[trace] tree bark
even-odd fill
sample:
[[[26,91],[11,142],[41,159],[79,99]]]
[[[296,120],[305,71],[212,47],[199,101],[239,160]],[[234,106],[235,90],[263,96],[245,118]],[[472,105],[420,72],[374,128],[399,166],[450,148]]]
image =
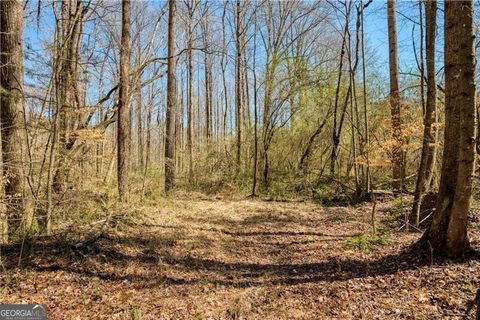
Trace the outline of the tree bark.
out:
[[[222,20],[222,48],[224,52],[221,56],[222,81],[223,85],[224,106],[223,121],[223,135],[226,139],[228,129],[228,125],[227,120],[229,110],[228,106],[229,106],[228,94],[226,76],[226,71],[228,48],[226,37],[226,25],[225,21],[227,6],[228,2],[225,2],[223,7]]]
[[[313,147],[314,146],[318,136],[319,136],[323,129],[329,117],[328,113],[323,120],[317,127],[317,128],[310,137],[305,147],[298,165],[298,170],[304,175],[307,173],[308,169],[310,155],[311,155]]]
[[[151,154],[151,132],[152,126],[151,124],[152,120],[152,116],[154,105],[154,82],[150,86],[147,112],[146,127],[146,136],[145,157],[145,161],[143,169],[142,188],[141,196],[142,200],[145,195],[146,179],[148,170],[150,162]]]
[[[206,127],[206,135],[207,145],[209,145],[211,141],[212,131],[212,117],[213,103],[212,105],[213,97],[212,98],[213,92],[212,86],[213,84],[212,75],[212,64],[210,54],[209,52],[210,48],[210,32],[209,23],[208,12],[207,12],[202,25],[203,42],[205,51],[204,56],[205,95],[205,105]]]
[[[23,2],[19,0],[12,1],[0,1],[0,102],[1,106],[0,111],[2,146],[3,173],[5,180],[4,191],[6,198],[6,213],[8,217],[8,231],[10,235],[22,228],[27,231],[33,218],[28,200],[26,174],[26,151],[27,147],[26,120],[24,105],[23,76]]]
[[[256,15],[254,20],[255,26],[254,42],[253,53],[253,64],[252,68],[253,76],[253,92],[254,122],[254,142],[253,167],[252,188],[252,192],[251,196],[256,198],[257,182],[258,158],[258,102],[257,79],[257,73],[256,68],[257,64],[256,55],[257,51],[256,50],[256,46],[258,27],[258,23]]]
[[[387,4],[388,10],[388,28],[389,50],[390,87],[390,103],[392,127],[392,136],[394,143],[392,151],[392,170],[393,176],[392,185],[394,192],[399,193],[402,189],[404,171],[403,166],[404,160],[401,113],[401,106],[398,76],[398,59],[397,36],[396,23],[395,0],[388,0]]]
[[[188,68],[188,88],[187,111],[187,141],[188,163],[188,179],[189,183],[193,183],[194,176],[193,161],[193,113],[194,85],[193,54],[193,36],[194,28],[193,23],[195,9],[195,5],[194,0],[190,1],[187,3],[188,17],[187,38]]]
[[[369,121],[368,114],[368,105],[366,77],[366,68],[365,45],[365,41],[364,18],[364,10],[370,3],[370,1],[365,4],[361,3],[362,8],[361,11],[361,35],[362,69],[363,95],[363,104],[364,126],[364,141],[365,145],[364,149],[365,153],[364,154],[366,159],[365,186],[365,190],[369,195],[371,187],[370,161],[370,154],[369,156],[370,148]]]
[[[141,85],[135,95],[136,105],[136,111],[137,133],[137,165],[141,172],[143,172],[145,168],[144,128],[143,124],[144,110],[142,90]],[[139,7],[138,3],[135,7],[136,11],[136,32],[138,33],[137,38],[136,47],[137,45],[137,54],[136,52],[137,65],[141,64],[142,46],[142,40],[141,34],[142,28]],[[142,81],[142,77],[143,71],[138,76],[138,82],[141,83]]]
[[[165,192],[167,193],[172,189],[175,184],[175,129],[177,108],[176,85],[176,60],[175,56],[176,42],[176,0],[169,0],[169,11],[168,34],[168,63],[167,72],[168,76],[167,81],[167,99],[166,122],[165,149]]]
[[[242,64],[243,60],[242,55],[243,48],[242,37],[242,23],[243,19],[242,14],[242,10],[240,0],[237,0],[236,5],[236,27],[235,31],[236,39],[236,162],[237,170],[240,170],[241,166],[242,137],[243,117],[243,83]]]
[[[339,63],[337,80],[333,113],[332,143],[332,149],[330,157],[330,176],[333,177],[335,176],[335,171],[336,163],[338,156],[338,148],[340,144],[340,141],[346,109],[351,91],[351,85],[349,81],[347,94],[340,118],[338,126],[337,125],[338,113],[340,94],[340,90],[342,82],[343,69],[344,57],[346,52],[347,44],[347,38],[349,30],[349,24],[351,9],[351,2],[346,6],[345,17],[345,25],[344,29],[340,55],[340,59]]]
[[[61,21],[59,21],[59,37],[61,38],[57,52],[57,62],[56,79],[55,83],[57,92],[56,97],[57,109],[59,120],[58,162],[56,168],[53,179],[53,190],[57,193],[62,193],[66,191],[68,178],[69,166],[69,154],[73,147],[75,139],[71,133],[73,131],[75,122],[73,111],[78,107],[79,96],[78,79],[78,68],[80,44],[82,37],[81,26],[83,22],[84,8],[82,1],[75,0],[71,1],[61,0]]]
[[[445,141],[439,192],[436,208],[431,225],[424,235],[422,240],[436,253],[457,257],[462,255],[469,248],[469,242],[467,234],[467,217],[470,207],[474,165],[475,159],[475,65],[473,1],[445,1],[444,43],[445,75]]]
[[[433,126],[437,119],[436,102],[436,85],[435,62],[435,44],[436,22],[436,15],[437,5],[435,0],[425,1],[426,7],[426,55],[427,77],[427,96],[424,117],[424,128],[422,149],[421,158],[417,179],[412,212],[415,219],[415,225],[418,226],[420,219],[420,209],[423,198],[425,194],[428,190],[432,180],[436,155],[436,145],[437,131]]]
[[[122,30],[120,54],[120,83],[119,92],[118,115],[117,140],[117,173],[119,200],[122,202],[128,202],[128,181],[130,153],[131,135],[130,95],[130,57],[131,53],[130,42],[130,21],[131,15],[130,4],[130,0],[122,0]]]

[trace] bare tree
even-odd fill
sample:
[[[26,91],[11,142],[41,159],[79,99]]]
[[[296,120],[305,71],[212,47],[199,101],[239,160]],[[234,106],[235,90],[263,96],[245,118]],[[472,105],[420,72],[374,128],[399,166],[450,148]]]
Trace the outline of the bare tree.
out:
[[[198,3],[196,0],[186,0],[185,3],[187,10],[187,47],[188,81],[187,111],[187,141],[188,163],[188,180],[191,184],[194,178],[193,149],[193,101],[195,93],[194,92],[194,71],[193,40],[195,27],[194,18]]]
[[[370,163],[370,154],[369,156],[370,140],[369,125],[367,93],[366,66],[365,41],[364,18],[364,11],[373,0],[369,0],[366,4],[361,3],[360,15],[361,33],[361,45],[362,67],[362,74],[363,82],[362,86],[363,92],[363,115],[364,119],[363,123],[364,127],[364,143],[365,169],[365,192],[370,193],[371,184]]]
[[[222,74],[223,94],[224,102],[223,125],[223,135],[226,136],[227,134],[228,120],[229,104],[227,84],[226,76],[227,62],[226,56],[227,57],[228,46],[226,36],[226,22],[227,6],[228,2],[225,2],[223,6],[222,15],[222,49],[225,53],[221,55],[221,66]]]
[[[436,92],[435,52],[436,15],[437,5],[435,0],[430,1],[426,1],[426,55],[427,77],[427,97],[424,115],[424,126],[422,150],[420,165],[418,171],[417,179],[412,212],[415,218],[415,223],[418,227],[420,220],[420,209],[423,198],[425,194],[428,190],[432,180],[436,155],[436,149],[437,131],[433,126],[437,119],[436,101],[437,97]]]
[[[390,103],[392,127],[392,136],[394,143],[392,154],[392,159],[393,179],[392,184],[394,192],[399,192],[403,189],[403,184],[404,168],[403,170],[404,160],[402,130],[401,107],[398,74],[398,53],[397,36],[396,23],[395,0],[388,0],[387,4],[388,10],[388,28],[389,50],[390,85]]]
[[[351,82],[348,83],[348,87],[342,107],[339,106],[341,95],[342,77],[343,73],[344,59],[347,50],[349,38],[348,39],[350,18],[353,2],[344,3],[345,9],[345,24],[342,36],[342,44],[340,50],[340,59],[338,67],[338,73],[335,94],[335,101],[333,109],[332,147],[330,158],[330,176],[335,177],[336,162],[338,157],[338,151],[341,139],[342,131],[345,119],[348,103],[352,92]]]
[[[256,71],[257,63],[257,57],[256,59],[257,51],[256,51],[257,47],[256,43],[258,30],[258,23],[256,13],[254,15],[255,34],[254,32],[253,63],[252,69],[253,75],[253,91],[254,123],[254,146],[253,163],[252,192],[251,196],[256,197],[257,188],[257,184],[258,158],[258,98],[257,75],[257,69]]]
[[[119,92],[118,115],[117,138],[117,173],[119,200],[123,202],[128,201],[128,182],[131,136],[131,126],[130,103],[130,58],[131,54],[130,41],[130,34],[131,6],[130,0],[122,0],[122,31],[120,53],[120,85]]]
[[[79,107],[80,97],[78,64],[79,66],[80,45],[83,34],[82,30],[83,26],[83,20],[86,10],[82,1],[75,0],[71,1],[62,0],[60,3],[60,15],[57,19],[56,26],[57,24],[58,46],[56,52],[56,67],[55,74],[56,100],[58,116],[58,127],[59,133],[58,150],[59,154],[55,172],[53,178],[53,190],[58,193],[65,193],[67,180],[69,169],[69,160],[76,140],[73,132],[79,123],[79,115],[74,112]]]
[[[144,108],[142,93],[142,88],[140,87],[135,94],[136,119],[137,131],[137,164],[141,173],[144,169],[145,165],[144,136],[143,119]],[[141,12],[140,8],[141,2],[137,2],[135,6],[136,30],[137,34],[136,36],[137,40],[135,44],[137,48],[136,57],[137,61],[137,65],[141,65],[142,53],[142,22]],[[143,72],[139,72],[139,81],[141,84]]]
[[[167,98],[166,121],[165,148],[165,192],[169,192],[173,187],[175,183],[175,135],[177,107],[176,86],[176,59],[175,55],[176,31],[176,0],[169,0],[168,38],[168,59]]]
[[[242,138],[243,116],[243,79],[243,58],[242,56],[244,48],[243,39],[243,34],[244,30],[243,23],[243,9],[240,0],[236,0],[236,24],[235,29],[236,51],[236,58],[235,62],[236,68],[236,83],[236,131],[236,162],[237,170],[240,170],[241,166]]]
[[[201,23],[204,52],[204,56],[205,98],[206,137],[208,145],[211,141],[213,123],[212,121],[213,105],[213,89],[212,68],[211,49],[210,20],[209,13],[210,3],[207,1],[205,1],[203,16]]]

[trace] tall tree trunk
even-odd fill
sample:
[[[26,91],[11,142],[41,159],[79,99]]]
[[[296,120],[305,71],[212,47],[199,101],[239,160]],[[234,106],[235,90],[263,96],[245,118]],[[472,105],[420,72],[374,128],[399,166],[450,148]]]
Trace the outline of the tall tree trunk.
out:
[[[236,166],[237,166],[236,170],[240,170],[241,166],[242,137],[243,115],[243,83],[242,64],[243,60],[242,55],[243,48],[242,37],[243,19],[242,14],[242,10],[240,0],[237,0],[236,5],[236,27],[235,31],[236,39]]]
[[[27,138],[26,131],[26,118],[24,106],[23,75],[23,1],[17,0],[11,1],[0,1],[0,102],[1,106],[0,111],[2,146],[3,173],[5,180],[4,190],[7,208],[8,222],[8,232],[13,235],[20,227],[29,229],[33,216],[27,200],[26,161]]]
[[[117,173],[119,200],[123,202],[128,202],[128,181],[130,152],[131,134],[130,96],[129,98],[130,90],[130,57],[131,53],[130,42],[130,18],[131,14],[130,5],[130,0],[122,0],[122,29],[120,55],[120,83],[119,92],[118,115],[117,142]]]
[[[210,44],[209,39],[210,35],[209,24],[208,16],[206,16],[202,24],[202,30],[204,47],[205,51],[204,56],[205,95],[205,106],[206,128],[206,135],[207,145],[209,145],[211,141],[212,131],[212,124],[213,96],[212,98],[213,93],[212,84],[213,84],[212,75],[212,65],[209,51],[210,49]]]
[[[359,53],[359,25],[360,19],[358,10],[357,9],[355,40],[355,51],[353,55],[351,41],[351,34],[349,30],[348,35],[348,51],[349,73],[349,77],[351,89],[350,100],[350,112],[352,147],[352,164],[354,171],[354,175],[357,197],[362,197],[362,186],[360,183],[360,172],[357,160],[358,153],[357,148],[357,134],[359,134],[358,117],[359,117],[358,110],[358,102],[356,90],[356,75],[359,59],[358,57]]]
[[[194,176],[193,161],[193,113],[194,85],[193,54],[193,25],[195,0],[192,0],[192,2],[189,1],[188,6],[188,29],[187,33],[188,71],[188,88],[187,111],[187,141],[188,163],[188,179],[189,183],[193,183]]]
[[[135,96],[136,100],[136,111],[137,133],[137,162],[138,168],[142,173],[145,167],[144,132],[143,124],[144,110],[142,91],[142,89],[140,85],[137,91]],[[140,7],[138,4],[135,6],[136,12],[136,30],[138,34],[136,44],[137,48],[136,57],[138,66],[141,62],[142,41],[141,32],[142,28],[141,24],[140,13]],[[141,83],[142,81],[142,77],[143,71],[138,76],[138,82]]]
[[[243,83],[244,90],[243,97],[243,104],[242,102],[244,118],[244,123],[247,128],[251,128],[250,100],[250,95],[249,80],[248,69],[247,48],[247,44],[245,40],[245,30],[242,34],[241,42],[242,44],[242,53],[243,59],[242,72],[244,76]],[[248,147],[246,151],[247,153],[247,158],[249,158],[248,152],[249,150]]]
[[[79,97],[78,78],[78,68],[80,43],[82,38],[82,29],[84,10],[83,2],[76,0],[71,1],[61,0],[61,15],[59,35],[61,39],[57,52],[57,61],[58,67],[55,84],[58,92],[56,101],[59,114],[59,137],[58,146],[59,152],[57,166],[53,179],[53,190],[58,193],[63,193],[66,189],[67,180],[69,169],[69,154],[74,145],[75,139],[71,132],[74,128],[75,118],[74,120],[75,113],[73,112],[78,106]]]
[[[262,183],[265,190],[268,190],[269,186],[269,159],[268,155],[269,149],[269,135],[271,123],[271,116],[270,111],[272,103],[273,89],[274,73],[276,66],[276,60],[270,56],[267,49],[265,70],[264,93],[263,123],[263,131],[262,135],[263,145],[262,153],[263,161],[263,179]]]
[[[175,183],[175,132],[177,107],[176,86],[176,59],[175,55],[176,37],[176,0],[169,0],[169,11],[168,34],[168,63],[167,72],[168,76],[167,81],[167,99],[166,122],[165,149],[165,192],[169,192],[173,187]]]
[[[343,61],[347,46],[347,38],[349,30],[349,23],[352,3],[351,2],[346,6],[345,19],[345,24],[342,41],[338,71],[337,81],[333,114],[332,144],[332,149],[330,157],[330,176],[333,177],[335,176],[335,171],[336,163],[338,156],[338,149],[340,142],[341,135],[343,124],[343,120],[345,115],[346,107],[348,103],[351,88],[351,84],[349,83],[347,94],[345,101],[344,107],[340,116],[340,122],[337,127],[337,125],[339,102],[343,71]]]
[[[253,52],[253,64],[252,68],[253,76],[253,92],[254,122],[254,144],[253,165],[252,192],[251,196],[256,198],[257,182],[258,158],[258,94],[257,87],[256,58],[256,44],[258,28],[258,23],[255,14],[255,28]]]
[[[437,5],[435,0],[425,1],[426,7],[426,49],[427,83],[427,97],[424,115],[424,127],[422,151],[420,164],[417,179],[412,212],[415,219],[415,225],[418,226],[420,221],[420,209],[423,198],[430,186],[433,174],[436,155],[436,146],[437,130],[432,126],[436,121],[437,116],[436,105],[435,46],[436,20],[436,15]]]
[[[417,59],[417,64],[419,64],[420,78],[420,98],[422,109],[423,115],[427,111],[425,110],[426,106],[425,99],[425,72],[424,49],[424,27],[423,6],[424,0],[418,0],[419,10],[419,24],[420,32],[419,55],[419,59]]]
[[[137,138],[137,142],[138,146],[137,153],[137,162],[141,173],[144,167],[144,159],[145,161],[144,153],[145,155],[144,148],[144,140],[143,117],[143,102],[142,91],[140,88],[136,96],[136,104]]]
[[[57,150],[58,132],[58,109],[54,115],[52,124],[51,143],[49,157],[49,163],[47,175],[47,180],[46,201],[47,199],[44,221],[40,221],[40,224],[43,229],[43,232],[50,236],[52,229],[52,221],[51,221],[53,210],[53,178],[55,162],[56,154]]]
[[[363,97],[363,105],[364,127],[364,136],[365,148],[364,146],[366,162],[365,183],[365,192],[370,193],[371,184],[370,165],[370,157],[369,153],[370,143],[369,129],[368,110],[367,98],[366,71],[365,43],[364,17],[364,9],[371,3],[369,2],[366,4],[361,3],[362,8],[361,11],[361,28],[362,32],[361,35],[362,63]]]
[[[225,139],[227,135],[228,125],[227,121],[229,109],[228,106],[228,94],[226,78],[226,67],[227,61],[226,57],[228,53],[228,47],[226,39],[226,23],[225,25],[226,10],[228,2],[225,2],[223,7],[222,20],[222,48],[224,52],[221,56],[222,79],[223,87],[224,104],[223,125],[223,134]]]
[[[188,45],[187,43],[188,51],[188,88],[187,121],[187,141],[188,163],[188,182],[193,183],[193,148],[192,144],[193,118],[192,120],[193,112],[193,48],[192,50],[193,44],[193,20],[192,22],[193,16],[189,14],[188,27]]]
[[[176,120],[175,129],[175,139],[176,143],[175,148],[176,151],[180,150],[180,152],[176,152],[176,172],[184,173],[184,159],[183,155],[185,154],[185,140],[185,117],[186,101],[184,93],[188,94],[184,88],[184,81],[181,81],[176,88],[181,90],[176,91],[177,102],[179,101],[177,108]],[[182,69],[181,78],[184,79],[185,77]]]
[[[461,256],[469,246],[469,242],[467,234],[467,217],[470,207],[474,165],[475,161],[475,61],[473,0],[469,1],[445,1],[444,41],[445,85],[445,138],[440,185],[436,208],[431,225],[424,235],[422,240],[437,253],[444,253],[451,256]]]
[[[388,0],[387,4],[388,8],[388,28],[389,50],[390,87],[390,101],[392,130],[392,136],[394,143],[392,151],[392,167],[393,179],[392,184],[394,192],[399,193],[403,187],[403,177],[404,171],[403,167],[404,161],[404,157],[402,131],[401,106],[398,75],[398,57],[397,34],[396,25],[395,0]]]
[[[149,96],[147,113],[146,126],[146,136],[145,157],[145,161],[143,170],[142,189],[141,196],[144,197],[145,193],[146,183],[146,179],[151,156],[151,132],[152,126],[151,124],[152,120],[152,116],[154,105],[154,83],[150,84]]]

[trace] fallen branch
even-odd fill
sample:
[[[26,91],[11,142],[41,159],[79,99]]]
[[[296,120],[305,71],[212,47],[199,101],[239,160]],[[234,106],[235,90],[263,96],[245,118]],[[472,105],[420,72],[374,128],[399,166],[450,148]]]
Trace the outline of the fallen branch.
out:
[[[103,223],[101,227],[95,234],[88,238],[74,245],[73,248],[77,250],[83,249],[89,246],[94,243],[102,237],[108,226],[112,216],[112,211],[106,209],[107,213],[107,216]]]

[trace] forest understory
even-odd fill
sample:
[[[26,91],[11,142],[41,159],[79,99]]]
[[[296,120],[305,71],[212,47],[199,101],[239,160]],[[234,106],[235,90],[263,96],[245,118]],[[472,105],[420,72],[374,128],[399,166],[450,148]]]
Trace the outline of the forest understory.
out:
[[[0,280],[2,303],[36,302],[48,305],[50,319],[445,319],[473,319],[475,311],[469,309],[480,281],[480,255],[473,254],[460,260],[448,260],[412,253],[408,248],[421,236],[420,232],[406,232],[402,227],[402,208],[408,211],[409,200],[385,200],[377,204],[376,216],[378,235],[372,237],[370,218],[372,203],[351,207],[326,207],[306,202],[279,202],[256,199],[228,199],[217,196],[212,197],[194,193],[177,193],[160,206],[145,204],[113,214],[99,239],[79,249],[73,246],[102,228],[103,224],[93,224],[82,236],[65,234],[36,240],[31,247],[24,245],[23,251],[17,245],[3,247]],[[473,248],[480,246],[480,223],[470,218],[469,234]],[[18,253],[22,251],[24,255],[20,261]]]
[[[480,81],[480,28],[479,1],[314,0],[250,1],[169,0],[165,1],[100,0],[0,0],[0,320],[8,313],[33,312],[47,319],[180,319],[480,319],[480,92],[477,85]]]

